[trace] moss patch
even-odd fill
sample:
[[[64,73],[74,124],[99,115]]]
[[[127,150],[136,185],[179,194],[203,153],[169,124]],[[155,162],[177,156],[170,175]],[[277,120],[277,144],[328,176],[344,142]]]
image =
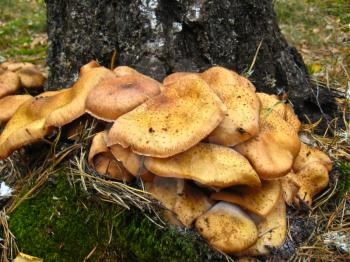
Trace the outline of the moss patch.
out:
[[[350,192],[350,163],[343,161],[344,162],[339,162],[336,164],[338,173],[339,175],[339,181],[340,185],[339,187],[341,196],[343,196],[345,194]]]
[[[43,258],[46,262],[51,261],[83,261],[93,249],[94,251],[88,261],[150,261],[156,259],[156,261],[205,261],[209,259],[213,261],[221,261],[222,257],[210,249],[205,242],[200,240],[194,233],[182,232],[174,228],[169,228],[165,230],[160,229],[143,216],[139,211],[125,211],[117,206],[102,202],[93,196],[81,191],[79,186],[71,187],[65,175],[54,175],[36,195],[22,203],[10,216],[9,222],[11,230],[16,237],[20,250],[26,253]]]

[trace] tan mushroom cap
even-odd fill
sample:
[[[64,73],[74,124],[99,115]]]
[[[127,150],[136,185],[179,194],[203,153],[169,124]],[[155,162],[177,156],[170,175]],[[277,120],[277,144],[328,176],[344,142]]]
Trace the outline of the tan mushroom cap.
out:
[[[300,149],[300,141],[297,133],[280,115],[280,114],[268,108],[263,107],[260,113],[260,133],[255,137],[235,147],[236,150],[249,159],[254,168],[262,179],[273,179],[281,177],[290,172],[294,161],[298,154]]]
[[[115,75],[108,69],[97,65],[96,62],[93,61],[88,64],[83,66],[81,69],[80,77],[78,80],[71,88],[67,89],[68,91],[58,95],[61,101],[64,101],[61,106],[57,108],[48,115],[45,125],[48,127],[52,126],[57,127],[61,127],[70,122],[76,119],[85,113],[85,103],[89,92],[96,86],[103,81],[109,79],[115,78]]]
[[[166,76],[163,80],[163,86],[167,86],[168,85],[173,84],[178,81],[181,81],[181,78],[185,76],[190,75],[196,74],[198,73],[182,72],[176,72]]]
[[[32,99],[32,96],[28,95],[10,95],[12,96],[7,96],[3,98],[0,98],[0,123],[4,123],[8,121],[13,115],[20,106],[21,105],[25,102],[30,99]]]
[[[42,88],[46,80],[45,76],[37,69],[34,67],[25,67],[17,71],[17,75],[19,76],[21,84],[22,87],[30,89]]]
[[[45,122],[46,118],[52,111],[61,106],[64,101],[61,100],[59,95],[70,91],[68,90],[61,90],[63,91],[44,93],[39,95],[23,103],[17,110],[10,120],[9,120],[0,136],[0,159],[6,158],[10,154],[17,149],[41,139],[51,131],[51,128],[45,127]]]
[[[31,63],[25,62],[5,62],[1,64],[0,67],[1,68],[5,70],[15,72],[21,69],[26,68],[31,68],[35,67],[35,65]]]
[[[280,98],[276,95],[271,95],[264,93],[256,93],[261,103],[261,107],[265,110],[266,114],[268,114],[272,112],[278,114],[281,118],[285,119],[286,114],[286,110],[285,103],[279,99]]]
[[[4,73],[0,74],[0,98],[1,98],[10,94],[12,94],[16,92],[20,87],[20,80],[17,74],[10,71],[5,71]]]
[[[105,130],[106,131],[99,132],[95,134],[92,140],[92,141],[88,157],[88,161],[89,165],[94,166],[94,159],[98,154],[110,152],[106,144],[107,135],[107,131]]]
[[[109,133],[108,142],[109,146],[119,144],[126,148],[130,146],[131,150],[138,154],[149,156],[165,158],[185,151],[196,144],[208,135],[220,122],[224,117],[226,108],[205,82],[199,76],[193,75],[189,75],[184,77],[179,81],[167,87],[161,94],[150,99],[130,112],[120,117],[116,120]]]
[[[300,188],[300,187],[292,178],[292,176],[295,176],[294,172],[290,172],[285,176],[281,178],[280,177],[282,191],[282,195],[284,200],[287,204],[288,205],[292,205],[295,201],[297,195]]]
[[[303,201],[305,203],[309,206],[311,206],[313,197],[327,187],[329,181],[329,177],[327,168],[323,165],[318,162],[312,162],[306,166],[294,175],[289,177],[300,187],[297,195],[299,200]]]
[[[122,146],[118,145],[114,145],[110,147],[111,154],[112,153],[116,159],[123,163],[124,166],[132,175],[137,176],[139,172],[140,168],[141,168],[141,173],[140,175],[144,175],[148,172],[146,168],[144,166],[142,169],[141,167],[142,161],[142,156],[138,155],[134,153],[128,148],[123,148]]]
[[[255,224],[248,215],[235,205],[223,202],[220,202],[215,205],[212,208],[197,219],[195,224],[196,228],[200,235],[208,241],[211,246],[223,252],[230,254],[242,252],[251,246],[257,241],[258,235],[258,231]]]
[[[215,130],[208,136],[209,142],[230,146],[234,146],[243,142],[258,134],[259,130],[259,122],[260,102],[250,82],[232,71],[221,67],[212,67],[200,75],[205,80],[226,106],[227,110],[225,118]]]
[[[144,77],[140,74],[134,75],[126,76],[108,80],[101,82],[99,85],[92,89],[87,98],[86,105],[86,111],[96,118],[111,122],[115,120],[120,116],[130,111],[150,98],[160,93],[160,83],[148,77]]]
[[[242,187],[234,188],[220,192],[213,193],[211,196],[212,199],[224,201],[239,205],[240,207],[253,213],[261,217],[267,216],[275,206],[279,199],[281,194],[281,186],[279,180],[273,180],[269,181],[263,181],[261,188]]]
[[[279,200],[271,212],[267,215],[266,219],[261,222],[257,225],[259,236],[258,240],[254,245],[247,250],[242,253],[245,255],[257,256],[268,255],[272,248],[277,248],[283,245],[286,237],[287,232],[287,228],[286,207],[282,197],[280,196]]]
[[[293,164],[293,169],[296,173],[302,169],[309,164],[314,162],[318,162],[326,167],[327,170],[330,171],[332,170],[332,161],[325,153],[321,151],[316,148],[313,148],[303,143],[301,143],[301,148],[299,153]]]
[[[122,165],[122,164],[115,159],[112,154],[108,152],[104,152],[99,154],[95,156],[93,161],[94,165],[93,166],[97,172],[101,175],[106,175],[111,177],[120,181],[129,182],[133,180],[133,178]]]
[[[196,219],[203,214],[215,203],[209,199],[200,189],[185,182],[182,192],[177,192],[178,196],[174,205],[173,210],[177,216],[179,220],[184,226],[190,228],[195,220]]]
[[[173,177],[194,180],[204,185],[222,188],[237,185],[260,186],[260,179],[246,158],[245,158],[234,150],[223,146],[212,144],[200,143],[187,151],[169,158],[164,159],[160,158],[145,158],[145,165],[148,170],[157,175],[167,177]]]
[[[291,105],[289,104],[285,104],[285,120],[294,128],[296,132],[299,132],[301,128],[301,123],[299,119],[295,113]]]
[[[130,67],[126,66],[120,66],[116,67],[113,71],[113,72],[117,77],[121,77],[133,75],[139,75],[140,73],[136,70]]]

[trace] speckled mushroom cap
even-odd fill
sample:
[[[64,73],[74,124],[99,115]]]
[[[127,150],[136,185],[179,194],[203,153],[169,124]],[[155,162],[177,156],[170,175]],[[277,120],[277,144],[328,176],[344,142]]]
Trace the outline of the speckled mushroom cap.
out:
[[[246,79],[231,71],[222,67],[212,67],[200,75],[209,85],[227,107],[227,111],[225,117],[218,127],[208,136],[209,142],[230,146],[234,146],[243,142],[257,135],[259,131],[259,120],[260,102],[251,83]]]
[[[149,157],[145,159],[145,165],[148,170],[157,175],[167,177],[173,177],[194,180],[206,186],[210,186],[223,188],[235,185],[239,185],[260,186],[260,181],[258,176],[246,158],[241,155],[234,150],[223,146],[212,144],[200,143],[187,151],[169,158],[153,158]]]
[[[284,200],[287,204],[288,205],[292,205],[295,201],[297,195],[300,188],[300,186],[290,177],[295,176],[295,173],[294,172],[290,172],[285,176],[279,179],[281,182],[282,195]]]
[[[87,96],[90,91],[100,83],[105,80],[116,78],[112,71],[106,68],[100,66],[94,61],[93,61],[83,66],[80,70],[80,76],[78,80],[71,88],[67,89],[68,91],[61,94],[57,95],[62,102],[61,106],[52,111],[47,117],[45,124],[48,127],[61,127],[68,123],[69,123],[76,119],[85,113],[85,105]]]
[[[151,78],[142,76],[140,73],[132,75],[120,77],[101,82],[99,85],[92,89],[87,98],[86,103],[86,111],[96,118],[111,122],[115,120],[120,116],[130,111],[150,98],[160,93],[160,88],[161,84]]]
[[[261,217],[267,216],[275,206],[279,199],[281,194],[281,188],[280,181],[276,180],[272,180],[270,181],[263,181],[261,188],[244,187],[240,187],[236,188],[234,187],[224,191],[214,193],[211,195],[211,199],[224,201],[239,205],[240,207],[253,213]]]
[[[163,86],[167,86],[168,85],[173,84],[177,81],[181,80],[182,77],[193,74],[197,74],[198,73],[184,72],[176,72],[174,73],[173,73],[167,76],[163,79]]]
[[[179,81],[167,87],[161,94],[150,99],[130,112],[123,115],[116,120],[109,133],[108,140],[108,145],[120,144],[124,147],[130,147],[133,152],[143,155],[164,158],[183,152],[196,144],[208,135],[221,121],[224,117],[226,108],[215,94],[204,81],[199,76],[193,75],[189,75],[184,77]]]
[[[13,72],[9,71],[6,71],[0,74],[0,98],[1,98],[14,93],[20,88],[20,80],[17,74]]]
[[[294,111],[291,105],[289,104],[285,104],[285,120],[294,128],[296,132],[299,132],[301,128],[301,123]]]
[[[293,169],[296,173],[302,169],[309,164],[314,162],[318,162],[323,165],[324,165],[327,170],[327,171],[331,171],[332,167],[332,162],[330,158],[323,152],[317,149],[318,148],[313,148],[303,143],[301,143],[301,148],[299,153],[293,164]]]
[[[50,92],[41,94],[23,103],[17,110],[10,120],[9,120],[0,136],[0,159],[5,158],[15,150],[41,139],[51,131],[51,128],[45,126],[46,117],[54,110],[62,105],[63,101],[57,96],[65,92],[69,92],[69,90],[62,90],[64,91]]]
[[[327,187],[329,181],[329,177],[327,168],[322,164],[318,162],[312,162],[294,174],[288,177],[293,180],[300,188],[297,194],[297,199],[295,200],[295,204],[298,205],[300,200],[309,206],[311,206],[313,197]]]
[[[8,121],[13,115],[20,106],[21,105],[25,102],[30,99],[32,99],[32,96],[28,95],[10,95],[12,96],[8,96],[1,98],[0,99],[0,123],[4,123]]]
[[[251,247],[247,250],[243,252],[244,255],[259,256],[268,255],[273,248],[278,248],[282,246],[285,240],[287,232],[287,226],[286,207],[282,197],[280,196],[276,204],[270,213],[268,214],[264,220],[257,225],[259,237],[256,243]]]
[[[256,226],[250,217],[237,206],[229,203],[220,202],[215,205],[212,208],[197,219],[195,225],[197,230],[201,236],[205,239],[215,248],[223,252],[230,254],[239,253],[253,245],[258,240],[258,231]]]
[[[262,103],[262,108],[260,114],[260,133],[255,137],[235,147],[236,150],[246,157],[251,163],[256,171],[262,179],[273,179],[281,177],[289,173],[292,167],[294,160],[297,156],[300,150],[300,141],[297,133],[292,126],[285,121],[280,115],[280,112],[274,109],[272,111],[270,106]]]

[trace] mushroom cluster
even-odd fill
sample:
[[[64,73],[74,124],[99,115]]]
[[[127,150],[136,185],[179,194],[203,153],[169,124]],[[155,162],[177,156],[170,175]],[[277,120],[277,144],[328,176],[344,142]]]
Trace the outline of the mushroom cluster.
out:
[[[164,216],[170,223],[189,228],[194,226],[198,233],[215,248],[229,254],[258,256],[269,254],[270,250],[281,246],[285,239],[287,230],[286,215],[286,204],[298,206],[302,203],[311,206],[313,197],[328,185],[328,175],[333,163],[325,153],[300,142],[298,135],[301,125],[291,106],[275,96],[256,92],[254,85],[247,79],[230,70],[220,67],[213,67],[201,73],[180,72],[169,75],[161,83],[126,66],[120,66],[112,70],[100,66],[93,61],[81,68],[79,80],[71,87],[57,92],[46,92],[34,97],[27,97],[11,116],[0,136],[0,159],[4,159],[14,151],[30,143],[42,139],[56,128],[64,126],[86,113],[101,121],[106,122],[106,129],[94,135],[87,162],[100,174],[128,183],[137,178],[142,180],[146,191],[150,192],[165,208]],[[10,76],[1,78],[0,82],[8,86]],[[5,91],[0,85],[0,94]]]

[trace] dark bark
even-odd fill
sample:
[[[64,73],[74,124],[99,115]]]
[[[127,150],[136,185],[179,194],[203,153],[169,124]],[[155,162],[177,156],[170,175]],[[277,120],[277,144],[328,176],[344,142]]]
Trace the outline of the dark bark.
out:
[[[167,74],[178,71],[201,71],[213,65],[220,65],[243,73],[249,69],[260,42],[262,42],[252,74],[250,78],[259,90],[270,93],[287,93],[299,114],[320,112],[315,98],[317,94],[312,92],[312,86],[308,79],[306,68],[301,57],[295,48],[289,46],[279,29],[271,0],[104,0],[82,0],[78,1],[60,0],[47,0],[49,45],[48,62],[51,71],[49,79],[49,89],[55,89],[70,85],[77,76],[78,69],[85,63],[92,59],[96,59],[105,66],[109,66],[114,49],[118,54],[117,64],[130,66],[159,80],[163,79]],[[334,109],[328,105],[332,99],[321,92],[319,102],[321,106],[328,103],[324,113],[330,112]]]

